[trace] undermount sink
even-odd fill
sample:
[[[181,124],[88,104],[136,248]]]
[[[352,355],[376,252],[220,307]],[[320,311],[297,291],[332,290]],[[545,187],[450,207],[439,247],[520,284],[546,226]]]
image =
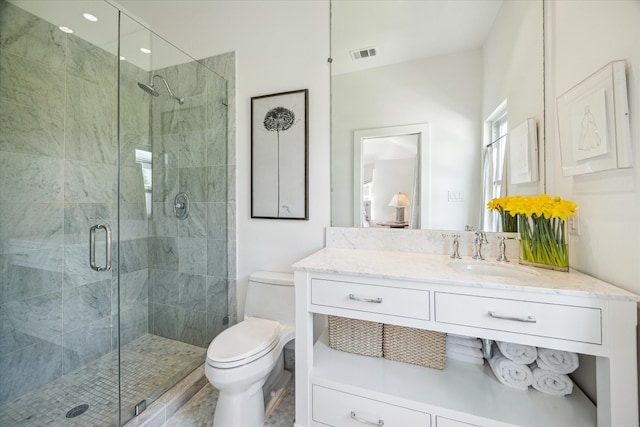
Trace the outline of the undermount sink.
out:
[[[467,273],[508,277],[519,277],[523,278],[539,276],[538,272],[532,269],[515,265],[504,263],[499,263],[483,261],[453,261],[448,263],[448,266],[454,270]]]

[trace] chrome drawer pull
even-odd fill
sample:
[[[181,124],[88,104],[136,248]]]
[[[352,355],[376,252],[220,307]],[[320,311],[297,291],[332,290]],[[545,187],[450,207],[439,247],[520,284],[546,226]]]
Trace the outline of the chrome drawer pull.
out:
[[[381,419],[376,420],[378,421],[373,421],[357,416],[355,412],[351,410],[350,415],[351,419],[355,420],[362,423],[369,424],[377,426],[384,426],[384,421]]]
[[[383,302],[383,299],[379,297],[374,299],[367,298],[363,298],[357,297],[353,294],[349,294],[349,299],[351,300],[363,302],[374,303],[378,303],[378,304]]]
[[[490,317],[500,319],[516,321],[523,322],[531,323],[535,323],[537,322],[535,317],[530,315],[528,315],[525,317],[512,316],[500,315],[493,311],[489,310],[488,313]]]

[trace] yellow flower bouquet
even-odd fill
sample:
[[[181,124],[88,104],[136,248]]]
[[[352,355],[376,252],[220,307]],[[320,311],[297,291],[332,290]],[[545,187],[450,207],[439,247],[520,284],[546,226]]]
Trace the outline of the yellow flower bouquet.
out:
[[[569,266],[566,232],[566,220],[575,214],[576,203],[549,195],[543,194],[536,196],[513,196],[494,199],[488,203],[487,207],[502,213],[507,212],[512,216],[517,217],[517,229],[519,234],[520,252],[520,262],[524,264],[530,264],[558,270],[568,271]]]

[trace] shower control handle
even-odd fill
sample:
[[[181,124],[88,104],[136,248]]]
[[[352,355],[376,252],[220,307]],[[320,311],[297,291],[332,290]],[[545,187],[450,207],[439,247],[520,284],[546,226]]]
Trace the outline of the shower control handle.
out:
[[[112,264],[112,248],[112,235],[110,227],[106,224],[97,224],[99,225],[94,225],[90,228],[89,239],[89,263],[91,268],[96,271],[110,271]],[[96,230],[105,230],[106,236],[106,244],[105,248],[106,252],[106,260],[104,266],[97,266],[95,259],[95,238]]]
[[[189,198],[186,193],[180,192],[175,196],[174,203],[174,213],[177,218],[181,220],[187,219],[189,215]]]

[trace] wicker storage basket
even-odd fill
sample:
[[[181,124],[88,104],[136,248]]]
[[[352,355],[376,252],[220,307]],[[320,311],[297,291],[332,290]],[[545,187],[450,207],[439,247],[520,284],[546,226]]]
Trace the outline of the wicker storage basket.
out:
[[[387,324],[384,324],[384,328],[383,353],[384,357],[390,360],[399,361],[441,370],[445,368],[446,358],[446,333],[432,331],[399,326]]]
[[[329,347],[337,350],[369,356],[378,357],[382,357],[383,353],[382,347],[383,335],[383,324],[372,322],[335,316],[328,316]]]

